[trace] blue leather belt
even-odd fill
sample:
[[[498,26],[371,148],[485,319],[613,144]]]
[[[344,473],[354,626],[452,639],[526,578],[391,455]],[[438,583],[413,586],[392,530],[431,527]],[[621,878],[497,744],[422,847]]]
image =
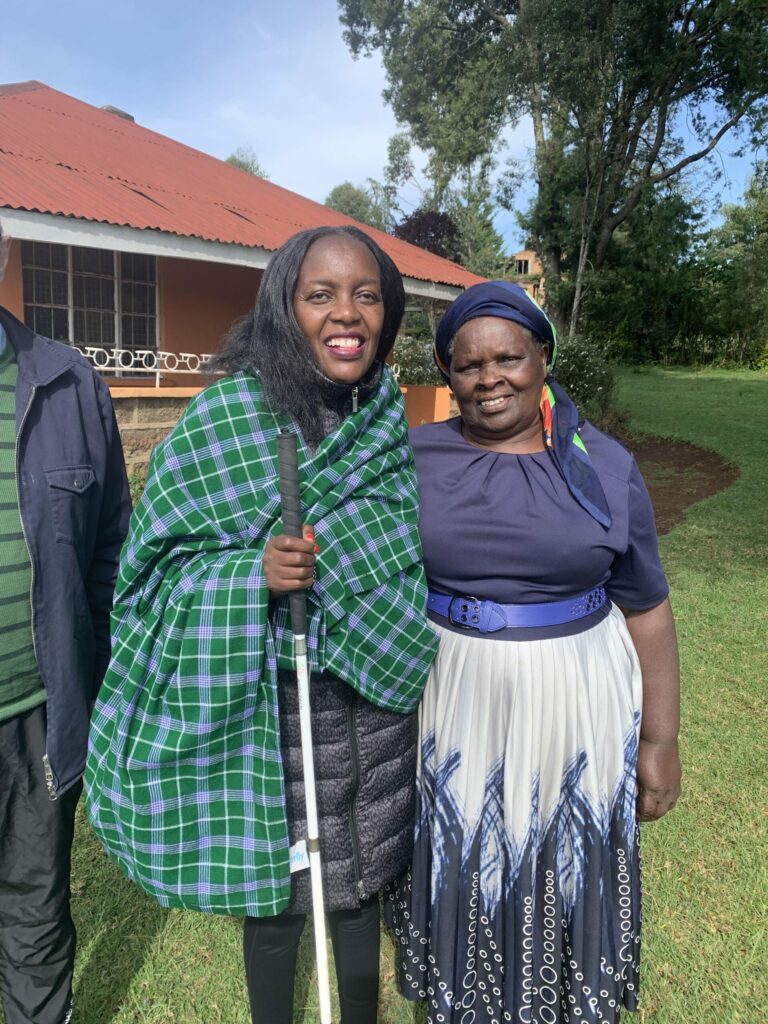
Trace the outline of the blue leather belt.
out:
[[[504,605],[470,596],[455,596],[429,591],[427,605],[429,610],[448,619],[453,626],[476,630],[482,633],[488,633],[511,627],[538,627],[560,625],[589,615],[603,607],[608,600],[604,587],[600,586],[588,592],[565,600],[534,604],[510,604]]]

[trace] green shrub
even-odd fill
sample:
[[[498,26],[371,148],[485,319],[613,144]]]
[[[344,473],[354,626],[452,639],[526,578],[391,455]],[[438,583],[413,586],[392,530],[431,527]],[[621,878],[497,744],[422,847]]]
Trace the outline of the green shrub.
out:
[[[676,338],[659,360],[660,364],[698,366],[711,365],[732,368],[737,367],[760,368],[761,363],[765,363],[768,351],[764,337],[747,334],[718,335],[701,333],[683,338]]]
[[[398,382],[403,385],[443,385],[445,382],[436,367],[432,356],[433,342],[429,336],[405,334],[400,334],[396,339],[393,351],[393,360],[398,372]]]
[[[768,372],[768,343],[763,348],[762,353],[753,361],[753,369]]]
[[[559,341],[556,371],[556,378],[567,391],[579,409],[582,417],[587,418],[598,425],[615,428],[613,402],[616,381],[613,367],[602,346],[582,336]]]
[[[132,503],[134,507],[138,502],[144,489],[146,482],[146,469],[139,471],[135,471],[129,474],[128,479],[130,495]]]

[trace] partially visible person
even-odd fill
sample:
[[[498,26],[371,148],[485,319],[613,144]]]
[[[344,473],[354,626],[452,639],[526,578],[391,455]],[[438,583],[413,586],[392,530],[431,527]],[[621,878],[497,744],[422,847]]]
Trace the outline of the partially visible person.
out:
[[[403,994],[427,1001],[429,1024],[515,1021],[542,1024],[616,1024],[622,1007],[637,1007],[640,936],[640,872],[637,821],[654,821],[673,807],[680,791],[678,657],[667,583],[660,564],[651,502],[635,462],[625,447],[584,421],[553,377],[557,336],[546,316],[521,288],[504,281],[472,286],[449,307],[437,329],[436,359],[460,406],[458,418],[411,430],[421,501],[421,527],[431,618],[440,634],[440,648],[421,703],[417,825],[412,870],[386,903],[400,941]]]
[[[114,655],[94,718],[86,781],[90,819],[106,848],[131,878],[166,905],[245,916],[243,957],[254,1024],[292,1024],[298,944],[311,906],[297,688],[288,608],[291,591],[307,590],[312,676],[310,690],[324,891],[334,949],[342,1024],[376,1024],[380,933],[378,891],[404,871],[412,851],[417,727],[415,711],[438,642],[426,618],[426,591],[418,532],[416,483],[400,391],[385,363],[405,308],[402,280],[393,262],[368,235],[352,227],[324,227],[296,234],[274,254],[261,282],[253,314],[234,330],[217,362],[227,375],[195,398],[167,440],[156,449],[121,564],[114,614]],[[285,537],[280,520],[276,437],[283,426],[297,431],[305,538]]]
[[[0,306],[0,988],[6,1024],[67,1024],[72,1018],[72,979],[76,937],[70,913],[70,857],[76,804],[81,791],[90,712],[110,657],[109,619],[119,557],[130,514],[130,500],[121,444],[108,391],[96,372],[73,348],[37,335]],[[10,242],[0,228],[0,281],[5,269]]]

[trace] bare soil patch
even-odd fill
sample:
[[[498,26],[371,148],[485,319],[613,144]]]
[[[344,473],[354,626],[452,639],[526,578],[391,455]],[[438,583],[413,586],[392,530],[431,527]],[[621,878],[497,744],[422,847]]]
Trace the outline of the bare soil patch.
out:
[[[652,498],[656,517],[657,530],[660,535],[667,533],[684,520],[688,509],[694,504],[727,488],[738,478],[739,471],[716,453],[687,443],[647,437],[631,437],[623,439],[635,456]]]

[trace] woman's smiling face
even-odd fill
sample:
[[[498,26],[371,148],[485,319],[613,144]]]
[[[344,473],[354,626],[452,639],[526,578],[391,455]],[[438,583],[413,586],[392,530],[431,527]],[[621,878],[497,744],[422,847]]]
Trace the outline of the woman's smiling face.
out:
[[[537,344],[518,323],[496,317],[480,317],[465,322],[455,335],[450,366],[450,384],[460,409],[465,437],[473,443],[486,447],[519,451],[543,449],[542,430],[539,411],[542,389],[546,376],[548,346]]]
[[[362,378],[375,359],[384,320],[384,309],[378,263],[367,246],[353,238],[330,234],[318,240],[309,247],[301,267],[293,297],[293,308],[297,323],[307,338],[318,366],[323,374],[337,383],[354,384]]]

